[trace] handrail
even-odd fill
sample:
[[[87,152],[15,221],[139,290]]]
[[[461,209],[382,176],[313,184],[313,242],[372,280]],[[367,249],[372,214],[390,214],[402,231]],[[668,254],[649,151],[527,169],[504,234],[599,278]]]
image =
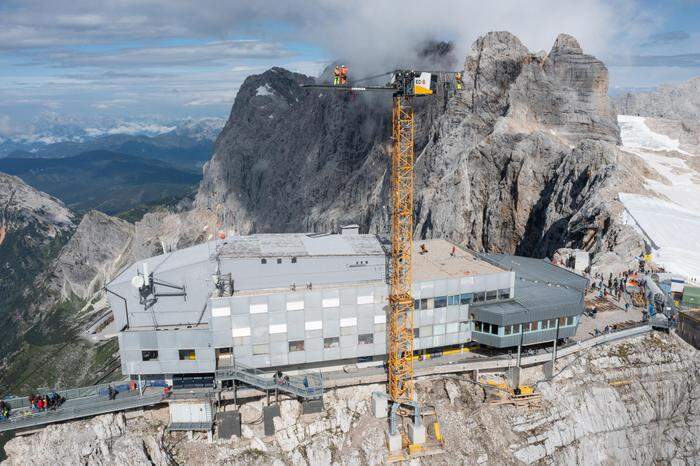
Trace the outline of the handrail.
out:
[[[319,398],[323,393],[322,378],[312,373],[304,374],[304,376],[296,375],[287,376],[288,380],[282,383],[273,379],[267,374],[256,368],[252,368],[241,365],[235,362],[234,365],[223,368],[216,371],[216,379],[234,379],[263,390],[279,390],[287,392],[303,398]],[[306,379],[307,385],[304,384],[304,378]]]

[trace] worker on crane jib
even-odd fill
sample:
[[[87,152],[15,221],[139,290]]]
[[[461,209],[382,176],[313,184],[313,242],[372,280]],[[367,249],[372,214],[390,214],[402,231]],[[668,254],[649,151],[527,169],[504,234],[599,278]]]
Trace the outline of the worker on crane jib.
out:
[[[340,81],[340,69],[339,65],[336,64],[333,71],[333,85],[335,86],[339,85]]]
[[[462,74],[461,72],[457,72],[456,74],[455,72],[455,86],[456,90],[462,90],[463,87]]]

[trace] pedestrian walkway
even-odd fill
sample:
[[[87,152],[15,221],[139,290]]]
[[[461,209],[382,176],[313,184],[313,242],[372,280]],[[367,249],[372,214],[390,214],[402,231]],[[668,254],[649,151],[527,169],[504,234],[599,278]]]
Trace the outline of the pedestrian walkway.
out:
[[[138,390],[119,393],[113,401],[107,396],[98,393],[79,398],[68,399],[58,409],[39,412],[33,412],[28,408],[13,408],[9,419],[0,421],[0,432],[36,427],[58,422],[77,419],[115,412],[155,405],[165,401],[165,396],[161,390],[152,389],[140,394]],[[14,400],[8,401],[11,405]]]
[[[282,380],[276,380],[271,376],[259,370],[235,364],[235,365],[217,370],[216,375],[217,381],[226,381],[231,380],[240,382],[263,391],[273,391],[277,390],[281,392],[287,393],[305,400],[321,398],[323,394],[323,381],[321,375],[314,373],[300,374],[287,376]]]

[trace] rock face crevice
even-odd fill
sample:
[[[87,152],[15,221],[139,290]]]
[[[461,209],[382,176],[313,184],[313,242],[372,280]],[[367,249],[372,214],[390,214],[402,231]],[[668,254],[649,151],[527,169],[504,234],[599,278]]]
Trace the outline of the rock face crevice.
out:
[[[606,252],[618,246],[613,238],[632,237],[621,233],[616,217],[619,205],[599,193],[611,194],[619,181],[616,145],[620,140],[615,112],[607,95],[608,73],[604,63],[584,53],[574,37],[561,34],[549,53],[532,54],[514,35],[499,30],[478,38],[464,64],[464,90],[417,100],[415,224],[420,237],[444,236],[477,249],[545,256],[564,246]],[[388,171],[390,144],[390,99],[388,95],[348,94],[298,87],[314,80],[276,67],[263,74],[249,77],[240,89],[227,125],[217,141],[213,158],[207,165],[195,203],[196,209],[215,215],[238,233],[328,230],[344,223],[359,223],[364,231],[387,233],[389,220]]]

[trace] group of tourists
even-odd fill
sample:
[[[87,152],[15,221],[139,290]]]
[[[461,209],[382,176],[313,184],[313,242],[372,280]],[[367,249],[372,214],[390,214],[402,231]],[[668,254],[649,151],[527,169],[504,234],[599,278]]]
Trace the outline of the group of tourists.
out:
[[[615,297],[618,301],[622,297],[626,290],[626,286],[628,279],[633,273],[631,270],[629,271],[625,271],[616,275],[610,273],[606,280],[604,275],[600,273],[596,273],[593,278],[591,285],[592,290],[598,290],[599,296],[604,297],[611,295]]]
[[[61,406],[66,399],[55,392],[47,395],[28,395],[29,402],[32,412],[40,412],[50,410],[54,410]]]

